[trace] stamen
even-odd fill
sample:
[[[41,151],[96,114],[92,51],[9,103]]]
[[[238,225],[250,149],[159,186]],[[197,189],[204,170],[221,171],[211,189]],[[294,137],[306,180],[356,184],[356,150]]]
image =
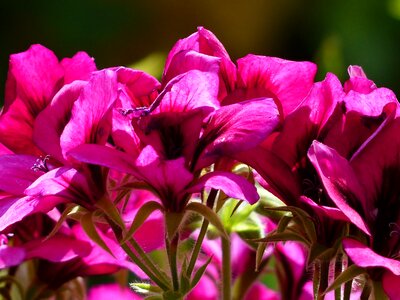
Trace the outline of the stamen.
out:
[[[146,116],[151,112],[148,107],[139,107],[137,108],[129,108],[123,109],[125,108],[120,108],[119,111],[123,116],[126,116],[132,114],[136,114],[132,117],[137,118],[139,118],[145,116]]]
[[[50,158],[50,155],[46,155],[44,158],[40,157],[39,157],[31,168],[33,171],[38,172],[36,171],[48,172],[49,170],[48,165],[47,167],[47,162]]]

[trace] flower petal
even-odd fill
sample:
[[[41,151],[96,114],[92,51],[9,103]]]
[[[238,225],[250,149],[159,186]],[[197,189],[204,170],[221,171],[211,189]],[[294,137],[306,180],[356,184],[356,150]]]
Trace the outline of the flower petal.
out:
[[[7,245],[0,245],[0,268],[3,269],[21,264],[25,259],[26,254],[24,249],[21,247],[11,247]]]
[[[196,70],[192,70],[174,78],[174,82],[171,82],[165,89],[165,95],[163,96],[159,105],[154,112],[178,112],[187,111],[199,107],[207,106],[215,109],[219,107],[220,104],[217,98],[218,90],[218,78],[217,74],[209,72],[203,72]]]
[[[62,153],[60,142],[60,137],[69,120],[74,103],[78,98],[83,88],[87,83],[84,81],[74,81],[74,82],[63,87],[55,96],[51,104],[38,115],[34,125],[33,138],[37,146],[45,153],[50,155],[54,158],[63,163],[66,163]]]
[[[389,298],[389,299],[394,300],[399,300],[400,298],[400,276],[394,274],[390,272],[385,272],[383,275],[382,281],[382,285],[384,290]]]
[[[313,84],[316,71],[316,65],[309,62],[296,62],[273,57],[259,56],[250,54],[245,57],[238,60],[238,89],[245,90],[246,99],[264,97],[273,97],[279,107],[280,113],[285,116],[294,110],[303,100],[309,92]]]
[[[342,157],[333,149],[321,143],[314,141],[309,150],[308,155],[311,162],[314,166],[329,196],[337,206],[349,219],[353,223],[368,235],[370,235],[370,231],[367,224],[368,220],[364,220],[355,209],[360,210],[360,206],[363,215],[367,216],[370,207],[366,201],[363,188],[360,184],[354,171],[347,160]]]
[[[189,194],[190,193],[200,192],[204,187],[218,189],[222,190],[225,194],[232,198],[234,198],[248,201],[251,204],[253,204],[260,198],[254,185],[249,182],[243,177],[229,172],[219,171],[214,171],[203,176],[192,186],[186,190]]]
[[[368,247],[360,242],[350,238],[344,238],[343,241],[343,248],[347,254],[355,264],[361,267],[381,267],[385,268],[389,270],[394,274],[398,276],[400,275],[400,262],[397,260],[385,257],[382,256],[376,253]]]
[[[199,145],[205,148],[204,155],[210,157],[224,155],[231,155],[234,153],[244,151],[253,148],[264,140],[275,128],[279,121],[277,108],[272,99],[263,99],[251,100],[221,107],[211,116],[211,120],[207,125]],[[200,163],[201,166],[206,165]]]
[[[142,299],[140,296],[136,295],[133,291],[126,287],[123,287],[117,284],[103,284],[101,285],[97,285],[93,287],[89,290],[88,296],[88,300],[107,300],[111,299],[128,300],[138,300]]]
[[[68,84],[76,80],[83,80],[85,81],[89,80],[91,73],[97,70],[93,57],[92,59],[87,53],[83,52],[78,52],[71,58],[65,58],[61,60],[61,65],[64,70],[64,84]]]
[[[109,70],[105,70],[94,74],[82,91],[79,97],[75,102],[72,111],[72,115],[70,121],[66,126],[60,138],[63,155],[66,158],[68,151],[82,144],[91,143],[105,144],[111,130],[111,107],[117,98],[117,80],[115,72]]]

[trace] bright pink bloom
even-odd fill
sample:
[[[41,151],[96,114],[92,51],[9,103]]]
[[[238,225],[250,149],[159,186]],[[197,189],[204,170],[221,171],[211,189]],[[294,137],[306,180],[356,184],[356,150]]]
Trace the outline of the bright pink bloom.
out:
[[[79,52],[71,59],[67,58],[59,62],[53,52],[40,45],[33,45],[27,51],[17,54],[11,55],[8,76],[6,84],[6,91],[4,107],[0,119],[0,142],[14,152],[18,153],[39,155],[43,154],[35,145],[32,140],[32,135],[34,123],[37,116],[51,101],[55,94],[66,84],[78,79],[83,80],[87,80],[92,72],[96,69],[93,59],[83,52]]]
[[[163,78],[165,84],[174,77],[190,70],[198,70],[218,73],[219,80],[218,99],[225,105],[257,98],[271,98],[275,101],[282,119],[297,107],[307,95],[312,87],[316,70],[315,64],[308,62],[296,62],[273,57],[250,55],[238,60],[238,67],[234,65],[224,47],[214,34],[200,26],[197,32],[184,39],[178,41],[168,55]]]
[[[215,83],[215,74],[192,70],[173,79],[160,94],[157,106],[139,117],[132,119],[133,127],[142,144],[147,145],[140,150],[140,155],[136,156],[136,149],[127,153],[107,147],[92,145],[84,145],[70,152],[76,159],[87,163],[98,164],[112,168],[124,173],[132,174],[139,180],[145,181],[153,188],[166,208],[175,211],[180,211],[186,203],[191,193],[199,192],[204,187],[214,187],[223,189],[227,194],[235,198],[244,198],[250,202],[258,200],[254,187],[243,178],[232,174],[212,173],[205,178],[197,182],[196,175],[198,170],[215,162],[219,157],[254,147],[258,143],[262,141],[277,124],[277,111],[272,99],[257,99],[227,106],[218,109],[217,92],[218,87]],[[204,119],[209,120],[205,125]],[[124,147],[127,151],[132,148]]]
[[[133,292],[133,291],[126,287],[122,287],[116,284],[104,284],[102,285],[98,285],[90,289],[88,295],[88,300],[108,300],[112,299],[125,300],[139,300],[143,298],[137,295]]]
[[[396,111],[393,109],[392,118],[387,119],[385,123],[381,125],[381,129],[367,141],[359,151],[349,160],[342,157],[335,151],[325,145],[315,142],[310,150],[310,154],[313,158],[313,162],[317,167],[325,188],[331,199],[356,226],[365,231],[365,225],[371,236],[365,244],[351,239],[344,239],[343,245],[346,252],[355,264],[367,268],[372,279],[380,281],[394,276],[382,276],[389,271],[400,277],[400,263],[398,256],[400,245],[400,237],[399,233],[400,219],[399,215],[400,205],[398,200],[400,193],[396,180],[399,175],[400,168],[399,164],[400,142],[398,135],[400,128],[400,118],[392,119]],[[390,284],[384,282],[385,289],[390,292]]]

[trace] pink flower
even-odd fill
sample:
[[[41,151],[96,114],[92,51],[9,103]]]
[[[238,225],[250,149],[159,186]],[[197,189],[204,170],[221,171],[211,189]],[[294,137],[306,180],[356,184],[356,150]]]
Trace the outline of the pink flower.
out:
[[[90,289],[88,295],[88,300],[107,300],[111,299],[128,300],[136,300],[143,299],[137,295],[127,287],[122,287],[116,284],[104,284],[102,285],[98,285]]]
[[[65,85],[70,83],[75,80],[87,80],[96,67],[92,59],[85,52],[79,52],[72,59],[67,58],[59,62],[53,52],[46,48],[40,45],[33,45],[27,51],[17,54],[11,55],[8,76],[6,84],[6,91],[4,107],[0,117],[0,142],[14,152],[18,153],[39,155],[43,154],[32,141],[34,123],[37,116],[51,101],[55,94]]]
[[[120,148],[126,149],[127,153],[108,147],[93,145],[84,145],[70,152],[75,158],[87,163],[98,164],[132,175],[139,180],[143,181],[150,185],[168,210],[179,211],[184,207],[191,193],[199,192],[204,187],[222,188],[225,192],[233,197],[247,200],[253,202],[258,199],[254,187],[241,177],[233,174],[215,172],[197,180],[198,170],[213,163],[220,157],[253,147],[267,136],[277,123],[277,110],[271,99],[257,99],[227,106],[220,108],[217,99],[217,86],[215,82],[215,74],[191,70],[177,77],[166,86],[157,99],[157,105],[149,110],[132,121],[134,132],[141,142],[136,144],[139,148],[125,146]],[[139,156],[135,155],[140,152]]]
[[[342,157],[334,150],[323,144],[315,142],[310,150],[310,154],[317,168],[325,188],[330,197],[337,207],[347,216],[350,222],[371,236],[359,241],[348,239],[343,240],[343,246],[346,252],[355,264],[366,268],[372,279],[378,281],[383,280],[383,285],[388,294],[392,287],[389,281],[385,283],[386,278],[390,278],[390,282],[398,282],[400,277],[400,263],[398,259],[398,253],[400,245],[400,238],[399,234],[400,218],[398,213],[400,208],[398,200],[400,193],[395,181],[399,174],[399,165],[400,141],[397,137],[400,127],[400,118],[394,118],[395,111],[393,111],[391,118],[387,119],[385,123],[381,125],[381,129],[367,141],[359,151],[349,160]],[[385,275],[390,271],[392,275]]]
[[[297,107],[307,95],[312,87],[317,66],[309,62],[296,62],[273,57],[249,55],[238,60],[236,68],[224,47],[214,34],[203,27],[199,27],[197,32],[184,39],[178,41],[168,55],[162,82],[166,83],[176,76],[191,70],[198,70],[218,73],[219,80],[218,98],[224,106],[226,105],[256,98],[271,98],[275,101],[282,119]]]

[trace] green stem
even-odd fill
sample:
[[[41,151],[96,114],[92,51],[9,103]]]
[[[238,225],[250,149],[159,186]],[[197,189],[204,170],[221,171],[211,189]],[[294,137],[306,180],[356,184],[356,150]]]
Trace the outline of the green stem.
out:
[[[130,258],[149,278],[163,290],[169,290],[169,286],[168,281],[164,281],[162,275],[159,274],[158,270],[154,274],[151,270],[151,266],[150,268],[145,264],[142,261],[131,249],[128,244],[125,243],[120,246]],[[122,238],[122,232],[120,227],[111,219],[106,216],[107,221],[114,233],[114,234],[119,242]],[[139,254],[141,252],[145,253],[133,238],[129,241],[133,241],[133,245],[135,249]],[[142,256],[142,260],[145,256],[147,259],[147,255]],[[135,248],[136,243],[138,247]],[[152,262],[150,266],[154,265]]]
[[[314,299],[317,300],[323,300],[324,298],[323,292],[326,290],[328,286],[329,270],[330,261],[328,260],[317,260],[314,265],[313,283],[314,287]]]
[[[179,289],[178,271],[177,264],[177,252],[178,248],[179,234],[176,234],[172,239],[170,242],[167,237],[166,240],[167,251],[170,267],[172,279],[173,287],[174,291],[178,291]]]
[[[167,284],[166,284],[154,274],[151,271],[135,254],[130,248],[127,244],[123,244],[121,245],[123,249],[135,264],[155,283],[162,289],[165,291],[169,290],[169,288]]]
[[[336,256],[335,263],[335,278],[336,278],[342,273],[343,269],[343,257],[342,253],[338,253]],[[340,286],[336,289],[335,290],[335,300],[342,300],[342,286]]]
[[[352,288],[352,284],[353,280],[349,280],[349,281],[345,283],[344,287],[343,300],[349,300],[351,295]]]
[[[192,273],[199,254],[201,249],[202,244],[208,229],[209,224],[209,220],[204,219],[203,220],[199,235],[197,239],[191,255],[190,261],[188,266],[187,273],[188,278],[191,278]],[[213,208],[216,197],[218,193],[218,190],[212,188],[207,199],[206,204],[208,207]]]
[[[360,297],[361,300],[368,300],[370,297],[372,290],[372,288],[369,280],[366,280]]]
[[[202,223],[202,224],[199,235],[197,239],[191,255],[190,261],[188,266],[187,273],[188,278],[191,278],[192,273],[199,254],[201,249],[202,244],[208,229],[209,222],[205,218]]]
[[[230,300],[231,298],[231,257],[230,240],[226,240],[225,238],[221,238],[222,242],[222,288],[223,300]]]
[[[129,241],[130,244],[134,249],[142,260],[149,268],[153,273],[168,285],[169,280],[165,273],[160,270],[156,265],[143,250],[142,248],[137,242],[134,238],[130,238]]]

